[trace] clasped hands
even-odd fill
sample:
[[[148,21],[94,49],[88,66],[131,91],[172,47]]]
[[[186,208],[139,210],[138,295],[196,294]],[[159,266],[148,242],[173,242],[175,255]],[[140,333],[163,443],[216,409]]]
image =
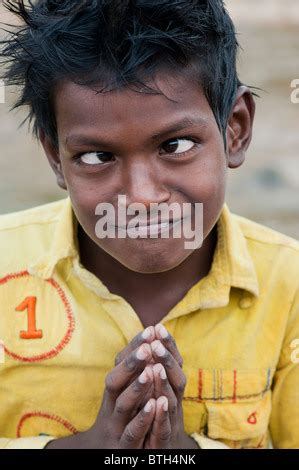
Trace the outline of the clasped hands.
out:
[[[88,439],[90,439],[102,448],[139,449],[193,449],[198,447],[195,441],[184,432],[182,401],[186,383],[186,378],[182,370],[183,360],[178,350],[174,339],[162,324],[147,328],[136,336],[125,349],[116,356],[114,369],[106,376],[104,393],[101,408],[96,421],[88,433]]]

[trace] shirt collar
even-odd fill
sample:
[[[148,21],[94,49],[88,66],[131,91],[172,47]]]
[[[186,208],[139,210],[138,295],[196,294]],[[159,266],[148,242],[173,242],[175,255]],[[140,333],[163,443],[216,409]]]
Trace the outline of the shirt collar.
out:
[[[237,216],[231,213],[227,205],[224,203],[217,225],[217,234],[218,238],[211,268],[207,276],[203,278],[191,288],[179,303],[174,306],[167,315],[163,321],[167,321],[172,319],[200,309],[215,308],[225,307],[229,304],[231,287],[242,289],[244,291],[243,296],[248,299],[251,304],[253,297],[258,297],[259,293],[259,288],[256,270],[253,261],[249,252],[246,239],[238,222]]]
[[[228,206],[224,203],[217,225],[217,232],[218,238],[211,268],[207,276],[202,279],[191,288],[180,302],[170,311],[165,319],[170,319],[188,312],[204,308],[215,308],[225,306],[229,303],[230,288],[234,287],[242,289],[254,296],[259,296],[259,287],[255,267],[247,246],[247,242],[235,215],[230,212]],[[28,270],[31,274],[44,279],[51,277],[58,262],[66,258],[72,258],[76,269],[80,269],[79,250],[78,246],[77,233],[78,222],[73,210],[69,196],[62,203],[62,208],[59,214],[52,243],[49,250],[30,265]],[[102,282],[92,275],[94,287],[98,294],[111,299],[119,299],[120,297],[109,292]],[[81,268],[81,272],[87,278],[87,271]]]

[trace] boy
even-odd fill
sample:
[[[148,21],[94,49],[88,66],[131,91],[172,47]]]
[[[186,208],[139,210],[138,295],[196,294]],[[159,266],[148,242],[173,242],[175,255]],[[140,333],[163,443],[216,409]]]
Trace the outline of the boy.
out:
[[[241,166],[251,140],[255,106],[251,91],[238,80],[236,69],[237,42],[234,27],[221,0],[132,1],[102,0],[68,1],[40,0],[27,6],[20,1],[6,1],[5,6],[25,23],[3,43],[2,57],[10,62],[4,76],[6,83],[22,86],[16,107],[29,104],[30,118],[60,187],[68,191],[67,199],[1,217],[0,232],[2,252],[0,290],[1,309],[0,328],[5,350],[5,363],[1,365],[0,411],[0,446],[8,448],[145,448],[150,449],[183,448],[267,448],[271,436],[274,447],[299,448],[299,367],[293,344],[299,337],[299,242],[230,212],[225,202],[227,170]],[[103,204],[118,211],[120,194],[126,220],[113,219],[107,208],[106,228],[118,228],[118,236],[102,236],[105,226],[98,226]],[[187,233],[174,237],[176,224],[185,225],[188,218],[195,235],[202,230],[202,244],[186,249]],[[152,212],[152,203],[188,209],[183,216],[179,210],[169,218]],[[139,234],[130,224],[136,203],[144,209]],[[202,209],[202,228],[198,230],[198,203]],[[166,228],[169,236],[161,236]]]

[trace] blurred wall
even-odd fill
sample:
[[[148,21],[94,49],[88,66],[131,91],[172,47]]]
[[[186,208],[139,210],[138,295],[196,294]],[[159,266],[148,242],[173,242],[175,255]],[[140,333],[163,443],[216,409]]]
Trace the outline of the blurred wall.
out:
[[[299,78],[299,15],[298,0],[227,0],[226,5],[235,22],[242,49],[238,64],[240,77],[243,83],[261,88],[260,97],[256,99],[257,107],[253,141],[247,155],[246,161],[240,169],[230,170],[227,194],[227,201],[232,210],[295,237],[299,239],[299,104],[293,104],[290,99],[291,91],[290,84],[293,79]],[[9,108],[15,98],[14,93],[6,91],[6,102],[0,106],[0,214],[38,205],[65,197],[66,193],[58,188],[54,176],[42,149],[31,137],[26,126],[18,130],[26,112],[9,112]],[[0,4],[0,21],[12,21],[4,13]]]
[[[256,91],[261,97],[256,99],[257,107],[253,138],[245,164],[239,169],[230,171],[229,185],[227,199],[230,207],[237,212],[295,237],[299,239],[299,105],[291,102],[290,96],[293,89],[289,86],[294,79],[299,78],[299,5],[297,0],[227,0],[226,4],[236,24],[239,41],[243,49],[239,57],[239,77],[244,83],[261,88],[264,91]]]

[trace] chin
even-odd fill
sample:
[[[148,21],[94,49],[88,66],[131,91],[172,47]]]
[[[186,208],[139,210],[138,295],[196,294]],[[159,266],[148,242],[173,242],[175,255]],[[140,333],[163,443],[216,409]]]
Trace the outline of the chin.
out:
[[[129,259],[118,259],[119,262],[132,271],[137,272],[141,274],[155,274],[159,273],[166,272],[175,268],[183,262],[190,253],[189,251],[186,257],[186,252],[180,255],[179,257],[177,253],[163,254],[155,254],[155,255],[143,253],[139,256],[137,256],[137,253]]]

